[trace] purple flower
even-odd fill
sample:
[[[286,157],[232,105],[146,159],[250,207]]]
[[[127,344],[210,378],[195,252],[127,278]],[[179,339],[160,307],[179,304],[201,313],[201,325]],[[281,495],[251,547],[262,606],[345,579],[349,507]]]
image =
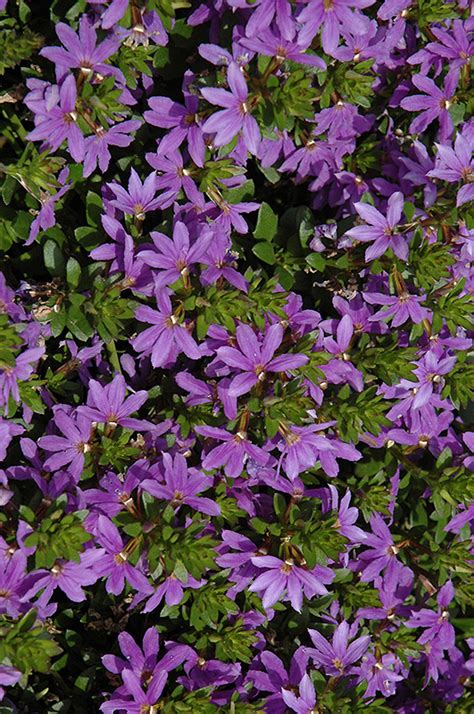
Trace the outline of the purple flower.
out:
[[[146,153],[146,158],[149,164],[157,171],[159,175],[155,180],[155,190],[166,189],[157,199],[159,206],[162,210],[172,205],[179,193],[182,189],[190,201],[197,201],[201,195],[198,190],[194,181],[190,175],[190,171],[184,167],[183,157],[178,149],[167,149],[163,146],[164,140],[162,140],[158,146],[156,154],[150,153]]]
[[[88,418],[93,422],[104,423],[111,427],[119,425],[131,429],[143,430],[144,422],[138,419],[128,418],[130,414],[137,411],[147,401],[148,393],[144,390],[137,392],[126,398],[126,391],[127,387],[124,377],[120,374],[116,374],[113,380],[104,387],[97,381],[93,380],[89,381],[88,406],[78,406],[78,413]]]
[[[231,419],[235,418],[237,411],[237,399],[229,397],[227,388],[229,380],[224,379],[220,381],[218,385],[214,382],[199,380],[194,377],[189,373],[184,371],[177,374],[175,378],[178,385],[189,393],[185,403],[190,406],[195,406],[201,404],[212,404],[214,414],[220,410],[219,401],[223,404],[225,416]]]
[[[257,567],[253,564],[253,558],[266,555],[268,551],[264,548],[259,548],[247,537],[232,531],[225,529],[222,532],[223,543],[226,548],[231,548],[238,552],[226,552],[222,554],[216,559],[216,563],[223,568],[229,568],[232,570],[229,579],[236,584],[227,592],[228,597],[234,598],[238,593],[247,588],[248,584],[258,575],[259,571]]]
[[[394,570],[399,568],[400,564],[396,557],[400,549],[394,544],[392,536],[388,527],[382,517],[379,513],[374,513],[370,519],[370,523],[373,533],[367,534],[364,543],[369,549],[361,553],[359,566],[362,571],[361,582],[372,582],[379,574],[383,569],[385,572],[385,577],[391,577]]]
[[[324,51],[331,55],[338,46],[341,31],[343,27],[349,28],[356,33],[364,34],[368,24],[364,17],[354,12],[352,8],[364,8],[373,4],[374,0],[310,0],[299,16],[299,21],[306,24],[305,31],[312,38],[322,25],[321,41]]]
[[[188,469],[186,459],[181,454],[177,453],[173,460],[170,454],[163,453],[164,471],[164,483],[151,479],[145,479],[141,484],[141,488],[156,497],[167,501],[176,511],[184,505],[188,505],[199,512],[212,516],[218,516],[221,512],[219,505],[209,498],[197,496],[200,492],[209,488],[212,484],[212,480],[194,468]]]
[[[107,670],[115,674],[119,674],[125,669],[131,669],[141,676],[146,672],[153,671],[157,663],[160,641],[159,635],[155,627],[149,627],[146,631],[143,637],[143,648],[139,647],[131,635],[125,631],[119,633],[118,638],[118,642],[123,658],[108,654],[102,657],[102,662]]]
[[[304,567],[297,566],[292,559],[282,560],[273,556],[260,556],[252,558],[252,564],[259,568],[266,568],[265,572],[258,576],[248,589],[261,595],[263,608],[269,608],[285,595],[284,599],[289,600],[296,611],[301,612],[304,594],[309,600],[316,595],[324,595],[328,594],[325,584],[331,583],[335,575],[329,568],[318,565],[311,569]]]
[[[245,9],[253,10],[245,29],[247,37],[252,37],[260,34],[262,30],[266,30],[274,21],[283,37],[290,39],[293,35],[293,25],[291,13],[291,8],[285,0],[257,0],[249,7],[244,5]]]
[[[116,516],[119,512],[125,508],[136,516],[136,509],[133,496],[134,492],[142,480],[148,476],[147,462],[142,459],[137,461],[128,469],[124,479],[120,479],[117,475],[112,472],[108,472],[99,482],[101,488],[95,488],[84,490],[84,497],[87,504],[92,504],[97,515],[101,513],[110,517]]]
[[[342,316],[348,315],[351,319],[353,327],[353,334],[362,332],[373,333],[387,332],[386,326],[381,326],[370,322],[370,318],[373,313],[364,302],[362,295],[358,294],[349,301],[348,301],[339,296],[333,297],[333,304],[338,313]]]
[[[474,520],[474,504],[472,504],[468,507],[463,509],[448,521],[444,529],[449,532],[459,533],[464,526]],[[466,437],[470,437],[470,439],[473,443],[472,446],[474,447],[474,432],[469,432],[463,436],[463,437],[466,442]],[[473,456],[468,457],[469,463],[465,465],[472,471],[474,471],[473,464],[469,462],[473,461]]]
[[[141,45],[148,48],[150,41],[162,47],[168,45],[168,36],[160,16],[154,11],[146,12],[146,7],[141,7],[138,21],[130,28],[125,28],[122,26],[117,27],[117,33],[122,40],[124,45],[135,48]]]
[[[309,655],[317,664],[322,665],[326,673],[331,676],[339,676],[353,673],[353,664],[362,657],[367,650],[370,640],[369,635],[358,637],[349,644],[349,638],[354,636],[347,622],[343,621],[336,628],[332,638],[332,643],[330,643],[317,631],[312,629],[308,630],[315,649],[310,648]]]
[[[43,347],[38,347],[25,350],[16,357],[14,366],[0,366],[0,404],[7,407],[10,397],[16,402],[20,401],[18,381],[26,381],[32,375],[35,370],[34,366],[43,355],[45,351]]]
[[[5,314],[15,321],[22,321],[25,317],[25,312],[23,307],[17,303],[15,299],[16,297],[15,292],[7,285],[4,274],[0,271],[0,315]]]
[[[206,660],[197,656],[193,659],[189,658],[184,667],[187,676],[178,678],[178,682],[184,685],[188,691],[192,691],[206,687],[210,687],[214,688],[228,684],[234,687],[239,678],[241,671],[241,665],[238,663],[225,663],[215,659],[210,659]]]
[[[323,186],[330,180],[331,172],[336,170],[336,165],[334,155],[327,142],[316,140],[316,136],[313,132],[301,148],[295,148],[285,159],[279,169],[279,172],[296,171],[296,178],[299,183],[308,177],[317,177],[310,186],[311,190],[315,190]]]
[[[362,391],[364,382],[362,373],[350,362],[348,353],[354,332],[354,327],[351,315],[347,314],[342,317],[336,329],[336,339],[329,337],[324,338],[323,343],[323,347],[329,354],[334,355],[337,359],[331,360],[325,365],[321,365],[321,371],[325,374],[327,381],[335,384],[348,383],[357,391]]]
[[[245,51],[241,44],[241,38],[239,37],[238,41],[232,41],[232,52],[219,45],[211,43],[201,43],[198,48],[199,54],[209,62],[219,67],[223,66],[227,66],[234,61],[241,66],[247,65],[252,57],[253,53]]]
[[[357,668],[358,678],[358,683],[367,682],[367,687],[364,693],[364,698],[374,697],[379,690],[383,696],[388,697],[394,695],[396,691],[396,683],[406,678],[401,673],[401,662],[394,654],[389,653],[377,658],[372,654],[367,654],[363,659],[361,665]]]
[[[217,356],[228,365],[243,372],[232,379],[229,389],[229,395],[234,398],[247,392],[258,383],[263,381],[267,372],[283,372],[301,367],[309,361],[307,356],[300,354],[286,354],[274,357],[275,352],[281,344],[284,334],[284,330],[279,323],[271,326],[267,329],[261,347],[255,333],[249,325],[239,324],[236,330],[236,336],[239,349],[231,347],[222,347],[217,350]]]
[[[350,103],[339,100],[332,107],[324,109],[316,114],[314,118],[316,125],[314,133],[318,135],[326,132],[330,142],[336,140],[350,140],[370,127],[367,120],[358,113],[357,107]]]
[[[379,60],[388,54],[383,42],[377,42],[373,39],[377,37],[378,25],[374,20],[367,24],[366,31],[362,34],[352,31],[351,28],[343,29],[341,33],[347,46],[339,46],[333,51],[332,56],[343,62],[360,62],[375,57]]]
[[[365,532],[355,524],[358,518],[359,510],[355,507],[349,505],[351,500],[351,492],[348,490],[339,503],[339,496],[335,486],[329,485],[327,489],[323,489],[313,493],[322,499],[323,511],[325,514],[331,510],[337,511],[337,519],[334,528],[352,543],[360,543],[364,541],[366,537]]]
[[[205,146],[202,130],[198,122],[197,115],[199,103],[198,97],[189,90],[189,85],[194,77],[191,71],[185,71],[183,84],[184,106],[163,96],[149,98],[150,111],[144,111],[144,118],[147,123],[169,130],[160,144],[160,151],[164,153],[177,148],[186,140],[189,153],[195,164],[200,167],[204,166]]]
[[[84,468],[85,454],[92,450],[89,442],[91,431],[91,424],[89,418],[77,414],[73,416],[69,415],[62,409],[57,409],[54,416],[54,423],[64,436],[43,436],[38,439],[38,445],[46,451],[55,452],[45,462],[45,467],[54,471],[67,464],[73,480],[78,481]]]
[[[157,209],[160,204],[160,198],[155,198],[156,190],[156,177],[154,172],[149,175],[142,184],[136,171],[132,167],[130,178],[128,184],[128,191],[116,183],[108,183],[107,185],[116,196],[110,203],[117,208],[127,214],[135,216],[139,220],[143,220],[146,213]]]
[[[416,139],[413,143],[413,150],[414,158],[400,156],[399,160],[408,170],[402,176],[403,182],[408,181],[414,186],[423,186],[425,207],[429,207],[433,205],[437,195],[437,191],[435,183],[431,177],[431,173],[434,163],[428,152],[426,146]]]
[[[434,36],[438,41],[428,43],[420,50],[408,58],[408,64],[422,64],[422,73],[426,75],[433,64],[438,68],[441,68],[446,60],[448,60],[450,69],[457,69],[469,63],[470,59],[474,53],[474,46],[469,31],[473,26],[469,20],[464,23],[459,18],[452,23],[452,27],[448,30],[434,25],[431,31]]]
[[[148,306],[140,306],[134,314],[138,320],[152,325],[137,336],[132,342],[134,349],[138,352],[151,355],[151,362],[154,367],[163,367],[169,360],[174,359],[180,352],[184,352],[190,359],[198,360],[201,356],[198,346],[185,327],[174,314],[170,299],[164,290],[160,290],[157,296],[158,310],[154,310]]]
[[[381,304],[389,307],[382,309],[371,316],[369,319],[372,323],[387,318],[392,318],[392,326],[397,327],[409,320],[418,325],[431,314],[429,310],[420,305],[425,301],[425,296],[421,296],[410,294],[405,290],[399,295],[393,296],[382,293],[365,293],[363,297],[369,304]]]
[[[161,602],[164,597],[167,608],[171,607],[179,604],[183,598],[185,588],[199,589],[206,582],[205,580],[199,581],[188,574],[185,580],[180,579],[173,573],[165,578],[164,582],[159,585],[154,593],[149,599],[143,609],[143,613],[152,612]]]
[[[102,550],[93,549],[84,552],[80,557],[80,562],[70,562],[61,559],[56,561],[50,571],[42,569],[36,571],[37,579],[33,585],[24,596],[27,600],[44,588],[41,598],[48,602],[56,588],[62,590],[68,598],[74,602],[81,602],[87,599],[82,587],[94,584],[99,577],[95,572],[94,567],[97,561],[102,555]]]
[[[9,420],[5,420],[0,415],[0,461],[5,460],[7,449],[14,436],[21,434],[24,430],[24,427]]]
[[[421,644],[431,643],[435,639],[437,644],[443,648],[449,650],[454,647],[455,641],[455,631],[453,626],[449,621],[448,607],[454,597],[454,589],[451,581],[447,581],[440,589],[437,596],[438,610],[435,611],[424,608],[418,611],[412,611],[412,616],[405,623],[408,628],[416,628],[423,627],[424,631],[417,641]]]
[[[365,260],[370,261],[382,256],[390,247],[401,260],[406,260],[408,256],[408,249],[406,241],[403,236],[396,232],[403,212],[404,198],[402,192],[396,192],[388,200],[387,213],[386,217],[370,204],[359,202],[354,204],[356,210],[359,215],[368,225],[355,227],[346,232],[347,236],[363,242],[373,242],[373,245],[366,250]]]
[[[210,133],[215,133],[214,144],[221,147],[229,143],[241,131],[245,145],[251,154],[257,155],[260,139],[260,132],[256,120],[251,116],[248,101],[248,88],[240,66],[233,61],[228,67],[227,78],[230,92],[220,88],[205,88],[201,89],[202,96],[212,104],[224,107],[224,109],[214,114],[203,123],[203,131]]]
[[[448,374],[453,368],[457,360],[455,356],[442,358],[437,357],[434,352],[430,351],[425,354],[423,358],[419,361],[418,365],[414,372],[420,382],[417,391],[412,407],[414,409],[418,409],[428,404],[434,391],[434,384],[442,384],[442,375]],[[417,320],[412,321],[417,322]]]
[[[231,285],[244,292],[248,292],[248,284],[244,277],[236,270],[236,265],[235,257],[231,251],[231,243],[228,237],[222,231],[212,232],[212,239],[207,249],[204,262],[209,266],[201,272],[200,280],[203,285],[209,285],[214,284],[221,279],[225,280]]]
[[[149,627],[144,634],[142,648],[138,646],[132,636],[124,630],[118,636],[118,642],[123,658],[109,654],[102,657],[102,662],[107,670],[115,674],[119,674],[126,670],[130,670],[142,679],[151,679],[151,674],[161,670],[169,673],[187,659],[195,658],[194,652],[189,646],[172,643],[166,643],[168,650],[159,661],[158,657],[160,648],[160,640],[156,627]],[[119,691],[125,691],[122,686]]]
[[[107,714],[114,712],[121,712],[125,710],[128,714],[143,714],[143,712],[155,712],[163,690],[166,684],[168,676],[168,672],[164,670],[154,671],[145,692],[142,686],[139,677],[132,671],[128,669],[124,669],[121,673],[124,684],[123,695],[116,698],[115,697],[101,705],[100,710]],[[125,699],[124,696],[131,697]]]
[[[255,211],[259,209],[260,204],[253,202],[241,202],[236,204],[232,204],[220,198],[214,211],[216,215],[214,223],[217,227],[227,234],[234,228],[237,233],[244,234],[248,233],[248,226],[241,214]]]
[[[229,433],[223,429],[207,426],[196,426],[195,431],[203,436],[225,442],[210,451],[203,459],[202,463],[203,469],[214,469],[224,466],[224,470],[227,476],[234,478],[240,475],[248,458],[250,458],[261,465],[265,465],[269,458],[269,454],[249,441],[245,432],[240,431],[235,434]]]
[[[458,70],[452,70],[446,75],[443,91],[436,85],[433,80],[423,75],[419,74],[412,77],[412,84],[425,94],[412,95],[401,100],[400,106],[409,111],[421,111],[420,115],[411,122],[409,129],[410,133],[417,134],[423,132],[432,122],[438,119],[440,124],[440,137],[443,142],[453,133],[453,123],[449,111],[458,82]]]
[[[248,48],[262,55],[274,57],[281,63],[287,60],[290,60],[302,64],[314,66],[322,70],[326,70],[326,63],[317,55],[305,53],[311,43],[307,36],[301,40],[298,35],[295,39],[293,31],[290,37],[286,39],[274,34],[271,30],[266,30],[253,37],[243,38],[241,42],[243,46]]]
[[[9,485],[8,477],[5,471],[0,469],[0,506],[5,506],[12,498],[14,494]]]
[[[27,559],[25,553],[18,549],[10,557],[0,556],[0,613],[5,613],[14,618],[18,617],[24,610],[23,597],[28,588],[24,586],[27,581],[25,577],[26,571]]]
[[[397,618],[409,616],[410,612],[410,607],[402,605],[412,591],[414,576],[413,572],[408,568],[400,565],[382,578],[378,578],[375,582],[382,607],[364,607],[359,609],[357,613],[358,618],[365,618],[371,620],[382,620],[386,619],[391,622],[397,625]]]
[[[128,558],[133,552],[132,548],[135,543],[133,539],[125,545],[115,524],[107,516],[99,515],[97,522],[96,533],[97,542],[104,548],[94,565],[94,571],[98,576],[107,578],[105,587],[108,592],[115,595],[120,595],[125,587],[125,581],[141,593],[148,594],[153,593],[153,588],[144,574],[128,562]]]
[[[306,647],[301,646],[296,651],[291,660],[288,673],[280,657],[269,651],[263,651],[252,663],[252,668],[248,674],[248,678],[258,691],[269,692],[272,693],[265,698],[265,711],[275,714],[283,714],[286,710],[286,704],[281,691],[291,692],[295,690],[301,682],[308,660]],[[256,665],[265,669],[256,669]]]
[[[469,201],[474,200],[474,161],[472,157],[473,144],[459,132],[455,138],[454,149],[448,146],[441,144],[436,144],[437,150],[437,154],[435,168],[428,172],[428,176],[438,178],[452,183],[460,181],[464,184],[458,191],[456,204],[458,207]]]
[[[37,215],[31,224],[28,238],[25,242],[25,246],[31,245],[41,230],[44,231],[54,226],[56,222],[55,211],[56,204],[71,187],[71,183],[66,184],[69,174],[69,169],[65,168],[60,173],[58,179],[60,187],[54,194],[40,194],[41,207]]]
[[[111,0],[111,1],[106,10],[103,11],[101,17],[101,26],[105,29],[110,29],[120,21],[128,9],[129,0]],[[89,3],[102,5],[106,4],[107,0],[88,0]]]
[[[81,69],[84,74],[89,74],[93,71],[105,75],[114,72],[114,68],[104,64],[105,60],[117,51],[119,43],[116,38],[109,38],[97,45],[96,31],[91,25],[86,15],[82,15],[79,26],[79,35],[68,25],[61,23],[56,24],[56,32],[64,47],[47,47],[42,49],[40,53],[58,66],[64,71],[76,68]]]
[[[136,120],[129,120],[115,125],[107,129],[99,128],[94,135],[90,136],[85,139],[85,153],[84,158],[83,173],[85,177],[89,177],[98,166],[102,173],[106,171],[109,165],[111,158],[111,154],[109,150],[109,146],[114,146],[127,147],[132,143],[133,139],[128,133],[136,130],[141,126],[141,122]]]
[[[120,222],[108,215],[102,215],[101,220],[106,233],[113,239],[114,243],[104,243],[91,251],[90,256],[95,260],[112,260],[109,270],[112,275],[118,272],[124,273],[123,279],[120,283],[122,289],[129,288],[146,295],[152,294],[153,277],[149,268],[135,254],[135,244],[132,237],[127,233]]]
[[[299,698],[292,691],[288,691],[283,687],[281,691],[283,700],[292,710],[298,714],[312,714],[315,712],[316,702],[316,695],[314,687],[308,674],[305,674],[301,680],[299,687]]]
[[[56,98],[45,111],[38,114],[36,127],[26,136],[30,141],[44,140],[43,146],[53,151],[57,150],[66,139],[68,143],[68,149],[74,161],[79,162],[83,160],[85,148],[84,137],[76,122],[78,117],[76,110],[77,91],[75,78],[69,74],[59,88],[53,88]]]
[[[156,250],[144,250],[139,252],[138,256],[146,265],[159,270],[155,276],[155,287],[162,288],[172,284],[182,277],[185,285],[189,284],[190,267],[203,261],[203,257],[213,239],[213,233],[203,231],[191,246],[188,228],[181,221],[177,221],[174,226],[172,240],[160,232],[150,232]]]
[[[2,685],[8,686],[12,686],[16,684],[20,680],[22,676],[22,672],[9,665],[2,664],[0,667],[0,701],[2,701],[4,696],[5,692]],[[0,6],[0,10],[5,9]]]
[[[277,445],[282,454],[280,460],[289,478],[293,479],[301,473],[315,466],[316,462],[320,461],[321,467],[328,476],[336,476],[339,472],[339,466],[336,459],[342,458],[354,461],[361,458],[361,453],[353,446],[334,438],[330,438],[323,434],[319,435],[315,433],[333,425],[334,421],[306,426],[281,427],[282,438],[278,441]]]

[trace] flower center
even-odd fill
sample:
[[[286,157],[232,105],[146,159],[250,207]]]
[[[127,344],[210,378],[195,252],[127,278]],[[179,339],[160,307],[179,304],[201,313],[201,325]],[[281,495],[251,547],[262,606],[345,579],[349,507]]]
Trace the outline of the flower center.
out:
[[[145,217],[145,213],[144,208],[141,203],[137,203],[133,206],[133,210],[136,217],[141,220]]]
[[[300,437],[299,435],[294,433],[294,432],[289,431],[283,435],[287,444],[291,446],[299,442],[300,441]]]
[[[166,323],[165,323],[168,328],[172,328],[173,327],[178,323],[178,319],[175,315],[171,315],[166,321]]]
[[[86,442],[80,442],[75,445],[75,450],[79,453],[83,453],[85,454],[91,451],[91,446]]]
[[[256,365],[255,368],[255,372],[259,381],[263,381],[265,378],[265,367],[262,365]]]

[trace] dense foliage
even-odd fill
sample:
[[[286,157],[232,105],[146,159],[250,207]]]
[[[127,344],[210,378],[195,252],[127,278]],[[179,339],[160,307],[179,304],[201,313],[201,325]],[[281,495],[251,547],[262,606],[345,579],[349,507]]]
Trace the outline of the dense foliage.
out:
[[[0,0],[1,146],[0,277],[0,712],[157,714],[255,712],[313,714],[473,712],[469,678],[474,668],[472,553],[474,436],[470,426],[473,373],[471,350],[474,231],[473,94],[470,80],[474,25],[467,0],[205,0]]]

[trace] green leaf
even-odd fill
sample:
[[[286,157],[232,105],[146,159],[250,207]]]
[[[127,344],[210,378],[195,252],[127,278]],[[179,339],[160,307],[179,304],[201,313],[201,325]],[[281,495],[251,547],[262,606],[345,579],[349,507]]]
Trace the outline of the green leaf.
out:
[[[274,249],[272,244],[265,241],[258,243],[252,247],[252,252],[259,258],[266,263],[270,265],[274,264],[276,259],[275,256]]]
[[[65,273],[65,260],[60,247],[53,239],[47,239],[43,247],[44,264],[52,276],[59,277],[63,277]]]
[[[73,289],[77,288],[80,282],[81,276],[81,267],[78,261],[74,258],[70,257],[66,264],[66,275],[68,286]]]
[[[253,233],[256,240],[272,241],[276,234],[278,227],[278,218],[268,203],[263,202],[260,207],[258,214],[256,227]]]
[[[103,210],[103,205],[102,198],[97,194],[89,190],[86,197],[86,212],[87,222],[89,226],[96,227],[100,225],[100,220]]]
[[[319,272],[321,272],[325,269],[326,265],[326,260],[321,254],[317,253],[312,253],[306,257],[306,261],[310,266],[310,267]]]
[[[33,672],[47,673],[50,668],[50,659],[62,652],[60,648],[48,632],[43,624],[37,621],[36,611],[32,610],[17,621],[6,615],[0,616],[0,662],[7,662],[27,676]]]

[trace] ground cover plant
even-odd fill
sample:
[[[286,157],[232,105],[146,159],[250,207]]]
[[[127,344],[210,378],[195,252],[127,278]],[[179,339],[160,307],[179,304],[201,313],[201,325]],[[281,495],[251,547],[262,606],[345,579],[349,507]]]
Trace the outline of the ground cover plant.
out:
[[[474,700],[469,681],[474,665],[472,552],[474,436],[472,429],[472,290],[474,173],[471,66],[474,24],[468,1],[422,0],[51,0],[0,0],[0,252],[0,713],[247,714],[254,712],[313,714],[473,712]]]

